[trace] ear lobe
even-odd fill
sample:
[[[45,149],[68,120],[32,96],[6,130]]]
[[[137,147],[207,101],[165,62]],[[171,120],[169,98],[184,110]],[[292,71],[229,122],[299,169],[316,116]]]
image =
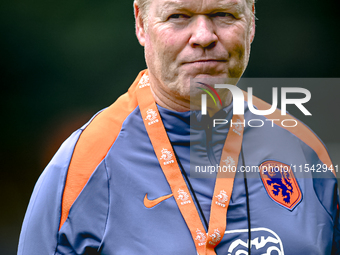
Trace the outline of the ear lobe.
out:
[[[141,14],[140,9],[136,1],[134,3],[135,24],[136,35],[139,42],[142,46],[145,46],[145,32],[143,19]]]

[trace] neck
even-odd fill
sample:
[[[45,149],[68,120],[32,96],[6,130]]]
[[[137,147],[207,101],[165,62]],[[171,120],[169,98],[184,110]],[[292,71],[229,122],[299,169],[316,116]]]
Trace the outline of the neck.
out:
[[[201,110],[201,94],[197,94],[194,98],[190,98],[190,94],[186,97],[181,96],[177,93],[173,91],[168,87],[164,85],[155,77],[149,72],[150,85],[151,91],[156,103],[160,106],[167,109],[178,112],[184,112],[192,110]],[[208,111],[209,116],[213,116],[217,112],[223,108],[231,104],[232,100],[232,93],[228,90],[224,89],[219,91],[218,92],[222,101],[222,108],[220,104],[216,106],[213,104],[208,104],[208,106],[213,106],[207,108],[207,113]]]
[[[190,111],[190,96],[187,98],[182,97],[175,93],[168,87],[165,85],[155,77],[154,76],[150,71],[148,74],[149,75],[150,85],[151,91],[156,103],[160,106],[167,109],[178,112],[183,112]]]
[[[190,100],[182,99],[176,97],[171,95],[165,91],[160,89],[157,85],[156,87],[151,86],[151,91],[155,100],[156,103],[160,106],[167,109],[178,112],[184,112],[192,110],[197,110],[201,110],[199,105],[194,109],[194,105],[190,105]],[[222,97],[223,107],[225,107],[231,104],[232,100],[232,94],[228,91],[224,97]],[[215,115],[215,113],[222,109],[219,105],[216,107],[208,107],[207,110],[209,116],[211,117]]]
[[[157,86],[153,87],[151,84],[151,91],[155,100],[156,103],[160,106],[167,109],[178,112],[183,112],[190,111],[190,99],[188,100],[177,98],[175,96],[171,96],[171,95]]]

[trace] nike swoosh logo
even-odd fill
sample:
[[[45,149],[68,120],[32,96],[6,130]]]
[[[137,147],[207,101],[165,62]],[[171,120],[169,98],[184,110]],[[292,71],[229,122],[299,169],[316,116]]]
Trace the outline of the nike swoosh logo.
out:
[[[173,196],[173,194],[171,194],[159,197],[159,198],[153,200],[149,200],[147,196],[149,194],[146,194],[144,198],[144,203],[145,207],[150,208],[151,208],[157,205],[167,199]]]

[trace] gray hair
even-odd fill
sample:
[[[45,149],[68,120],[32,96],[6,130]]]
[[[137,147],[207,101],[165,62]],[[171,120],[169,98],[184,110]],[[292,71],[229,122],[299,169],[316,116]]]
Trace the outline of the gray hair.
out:
[[[145,25],[146,23],[148,14],[148,10],[152,0],[135,0],[135,1],[139,7],[141,15],[142,15],[142,19]]]

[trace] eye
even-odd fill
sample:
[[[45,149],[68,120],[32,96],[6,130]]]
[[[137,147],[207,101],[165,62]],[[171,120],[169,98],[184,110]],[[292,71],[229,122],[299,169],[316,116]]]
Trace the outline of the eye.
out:
[[[231,13],[223,12],[218,12],[213,14],[210,16],[215,17],[223,17],[221,18],[225,17],[229,17],[234,18],[234,17]]]
[[[189,16],[184,14],[171,14],[173,15],[169,16],[169,19],[184,19],[189,18]]]

